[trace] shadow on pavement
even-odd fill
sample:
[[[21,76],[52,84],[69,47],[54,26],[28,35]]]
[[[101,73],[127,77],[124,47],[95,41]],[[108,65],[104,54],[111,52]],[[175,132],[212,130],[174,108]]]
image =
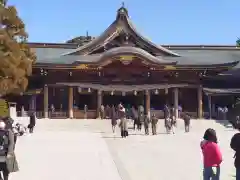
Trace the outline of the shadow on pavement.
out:
[[[222,125],[227,128],[233,128],[231,123],[227,120],[214,120],[215,122],[221,125]]]

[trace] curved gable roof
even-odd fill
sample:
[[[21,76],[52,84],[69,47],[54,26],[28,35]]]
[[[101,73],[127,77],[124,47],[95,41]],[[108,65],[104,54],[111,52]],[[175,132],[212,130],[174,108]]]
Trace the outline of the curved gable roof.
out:
[[[147,52],[142,49],[134,47],[115,47],[117,48],[110,49],[110,50],[105,52],[102,54],[101,55],[98,61],[99,63],[103,61],[108,60],[108,58],[109,58],[120,55],[121,56],[123,54],[130,54],[138,57],[144,59],[150,60],[152,62],[150,63],[159,64],[177,64],[177,61],[173,61],[165,60],[161,57],[156,57]]]
[[[88,43],[84,45],[79,47],[72,51],[64,54],[62,55],[69,55],[74,54],[87,55],[96,50],[102,47],[103,47],[118,36],[123,32],[127,34],[130,33],[136,40],[137,41],[143,44],[152,49],[154,50],[152,51],[157,53],[155,54],[164,54],[169,56],[178,57],[180,56],[176,53],[164,47],[155,44],[146,38],[141,35],[136,29],[132,23],[128,15],[128,11],[126,8],[122,7],[118,10],[116,20],[98,37],[94,39]]]

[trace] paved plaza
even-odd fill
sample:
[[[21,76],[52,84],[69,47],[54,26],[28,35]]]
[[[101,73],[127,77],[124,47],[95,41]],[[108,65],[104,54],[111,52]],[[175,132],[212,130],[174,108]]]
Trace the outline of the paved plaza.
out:
[[[18,142],[16,152],[20,168],[19,172],[11,174],[11,180],[24,180],[29,179],[40,180],[51,180],[55,179],[62,180],[97,180],[95,179],[104,180],[177,180],[198,180],[202,179],[202,158],[199,144],[204,132],[207,127],[212,127],[217,130],[217,134],[219,138],[219,143],[222,150],[224,162],[221,167],[221,179],[225,180],[229,180],[233,179],[234,173],[233,160],[233,152],[229,147],[229,142],[232,136],[236,132],[213,121],[201,120],[192,121],[192,128],[190,133],[184,133],[182,120],[180,120],[175,134],[169,135],[165,133],[163,126],[163,121],[159,121],[158,136],[145,136],[143,132],[140,133],[130,130],[130,136],[126,139],[120,138],[119,131],[114,135],[111,131],[110,120],[38,120],[35,134],[20,137]],[[22,123],[28,123],[23,120]]]

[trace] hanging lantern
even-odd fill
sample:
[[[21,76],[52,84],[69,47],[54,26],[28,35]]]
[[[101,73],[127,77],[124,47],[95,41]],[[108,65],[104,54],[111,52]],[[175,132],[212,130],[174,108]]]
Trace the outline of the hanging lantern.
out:
[[[137,91],[134,91],[134,95],[136,96],[137,95]]]
[[[111,91],[111,96],[115,95],[114,94],[114,91]]]
[[[165,88],[165,94],[168,94],[168,88]]]
[[[126,96],[126,92],[122,92],[122,96]]]
[[[158,95],[159,93],[158,89],[155,90],[155,95]]]
[[[79,93],[82,92],[82,88],[80,87],[78,87],[78,91]]]
[[[88,88],[88,93],[92,92],[91,91],[91,88]]]

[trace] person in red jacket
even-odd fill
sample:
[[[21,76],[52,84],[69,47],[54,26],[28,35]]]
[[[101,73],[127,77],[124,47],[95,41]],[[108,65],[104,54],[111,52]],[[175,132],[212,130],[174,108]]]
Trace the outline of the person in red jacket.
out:
[[[222,161],[222,155],[220,151],[220,149],[217,143],[217,140],[216,131],[213,129],[210,128],[206,130],[203,139],[205,140],[201,141],[201,142],[200,146],[203,154],[203,163],[204,167],[203,174],[203,180],[219,180],[220,178],[220,165]]]

